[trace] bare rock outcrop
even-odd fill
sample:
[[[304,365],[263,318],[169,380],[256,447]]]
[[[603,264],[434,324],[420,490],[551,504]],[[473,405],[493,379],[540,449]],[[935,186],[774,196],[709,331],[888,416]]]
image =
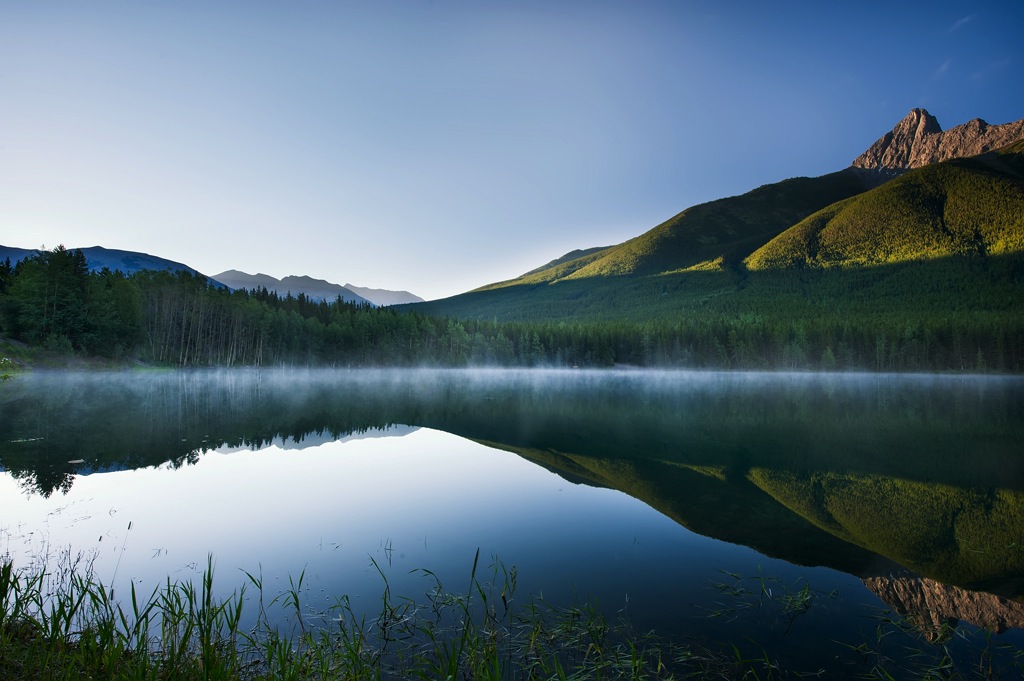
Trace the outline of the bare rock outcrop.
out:
[[[949,634],[958,622],[962,620],[995,633],[1001,633],[1011,628],[1024,628],[1024,604],[992,594],[967,590],[915,575],[908,574],[864,578],[865,585],[895,611],[907,617],[931,640],[937,640]]]
[[[1024,138],[1024,119],[1000,125],[991,125],[980,119],[975,119],[946,131],[942,130],[937,120],[924,109],[915,108],[888,133],[874,143],[851,164],[857,168],[897,173],[954,158],[973,156],[1003,147]]]

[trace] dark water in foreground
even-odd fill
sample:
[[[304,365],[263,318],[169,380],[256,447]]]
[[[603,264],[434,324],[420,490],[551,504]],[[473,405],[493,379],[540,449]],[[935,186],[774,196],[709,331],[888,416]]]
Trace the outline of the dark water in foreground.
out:
[[[627,618],[636,631],[716,645],[728,642],[765,650],[803,671],[854,669],[865,663],[852,648],[877,641],[879,623],[896,618],[890,656],[913,644],[930,655],[944,645],[968,661],[979,647],[997,645],[1011,656],[1024,639],[1024,380],[989,377],[535,371],[268,371],[23,375],[0,386],[0,549],[22,563],[69,551],[89,556],[98,579],[122,589],[131,581],[150,588],[166,579],[193,579],[213,553],[219,587],[227,594],[244,583],[243,570],[261,573],[273,594],[304,571],[308,609],[315,612],[347,594],[356,607],[374,612],[386,576],[392,592],[417,598],[433,585],[417,568],[429,568],[452,591],[467,581],[474,556],[518,570],[518,597],[541,596],[550,603],[597,602],[610,619]]]

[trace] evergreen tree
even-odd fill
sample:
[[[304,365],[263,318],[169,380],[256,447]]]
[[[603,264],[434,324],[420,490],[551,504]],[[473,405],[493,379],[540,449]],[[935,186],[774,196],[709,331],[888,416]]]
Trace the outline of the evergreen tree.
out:
[[[88,279],[89,273],[85,258],[80,250],[69,251],[62,244],[51,251],[42,251],[20,262],[14,270],[14,276],[7,292],[7,321],[15,336],[30,343],[43,344],[55,349],[84,350],[89,340],[90,327],[87,312]]]

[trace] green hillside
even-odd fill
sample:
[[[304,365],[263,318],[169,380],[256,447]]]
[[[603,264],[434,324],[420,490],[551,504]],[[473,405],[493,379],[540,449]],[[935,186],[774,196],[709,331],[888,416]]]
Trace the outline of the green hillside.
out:
[[[571,260],[559,259],[519,278],[483,287],[479,290],[607,276],[641,276],[683,270],[713,263],[733,266],[792,224],[828,205],[864,191],[866,187],[862,174],[850,169],[815,178],[795,178],[763,186],[739,196],[721,199],[689,208],[647,232],[617,246],[583,252],[580,257]]]
[[[555,363],[674,365],[691,367],[862,369],[908,371],[1024,371],[1024,145],[1023,141],[995,153],[922,167],[857,194],[856,187],[870,185],[875,173],[852,170],[812,179],[802,178],[763,187],[741,196],[696,206],[631,241],[452,298],[420,304],[408,309],[480,323],[508,322],[525,326],[515,336],[535,335]]]
[[[965,255],[1002,255],[1024,251],[1024,142],[996,154],[951,161],[918,169],[865,193],[831,205],[786,230],[747,258],[745,262],[750,270],[870,266]]]
[[[563,264],[583,259],[600,252],[614,248],[613,246],[603,246],[590,248],[574,250],[564,255],[526,273],[521,277],[525,277],[551,269]],[[589,262],[593,259],[586,259]]]
[[[817,178],[799,178],[761,187],[746,194],[693,207],[635,239],[513,279],[461,295],[416,306],[417,311],[468,318],[520,321],[664,321],[697,314],[729,317],[774,315],[784,305],[784,317],[818,317],[822,314],[911,314],[932,317],[954,308],[971,313],[1020,307],[1020,258],[1024,256],[1024,141],[996,153],[919,168],[867,191],[859,191],[871,180],[852,169]]]

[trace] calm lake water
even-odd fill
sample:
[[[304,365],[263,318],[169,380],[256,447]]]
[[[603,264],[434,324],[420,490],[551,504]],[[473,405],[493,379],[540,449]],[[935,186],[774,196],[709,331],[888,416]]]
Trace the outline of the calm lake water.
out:
[[[225,596],[247,581],[243,572],[261,573],[272,595],[303,573],[308,612],[322,611],[343,595],[370,614],[379,606],[384,574],[393,593],[418,599],[434,584],[419,568],[429,569],[452,591],[467,583],[477,550],[482,564],[517,568],[517,598],[541,597],[550,604],[597,603],[608,617],[673,640],[763,650],[799,670],[864,671],[874,663],[852,650],[860,642],[876,643],[880,621],[896,632],[881,644],[890,656],[904,655],[907,645],[935,657],[945,645],[966,665],[994,644],[1010,660],[1024,642],[1024,379],[1000,377],[703,373],[626,371],[230,371],[26,374],[0,385],[0,549],[21,564],[80,555],[91,561],[97,578],[124,594],[130,582],[150,588],[166,580],[194,580],[213,555],[218,590]],[[795,610],[785,596],[810,593],[810,608]]]

